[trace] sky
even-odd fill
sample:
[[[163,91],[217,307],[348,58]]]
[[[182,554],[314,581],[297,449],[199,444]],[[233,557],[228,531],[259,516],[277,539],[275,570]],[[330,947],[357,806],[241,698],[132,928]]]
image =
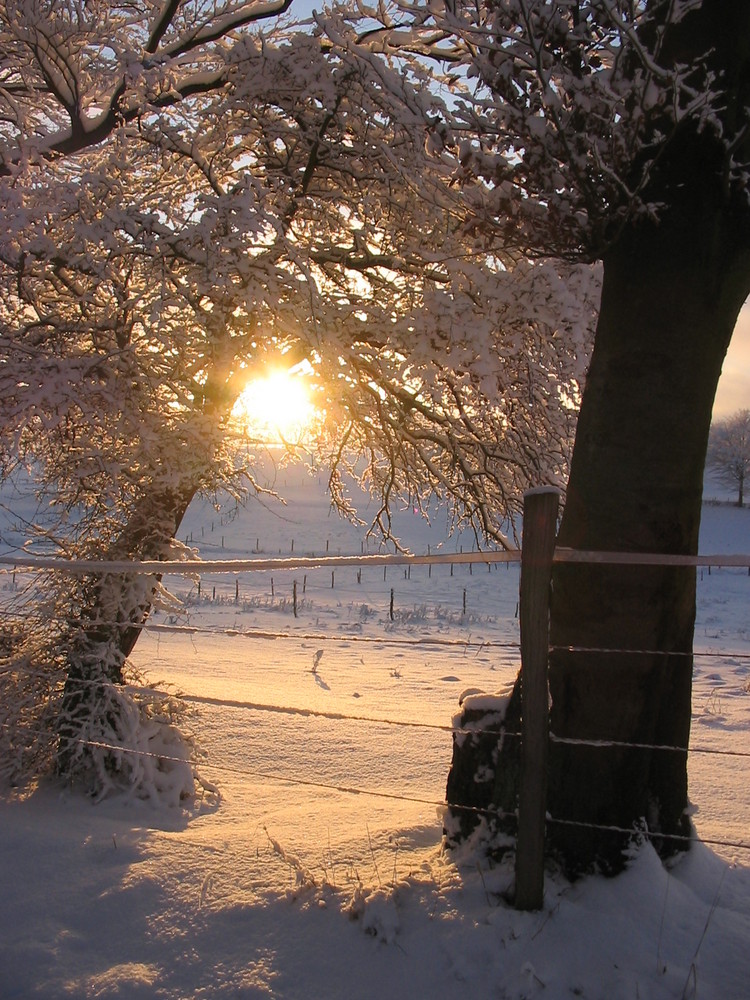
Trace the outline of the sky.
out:
[[[717,391],[713,414],[715,419],[728,416],[740,409],[750,408],[750,300],[748,300],[741,311],[733,337],[723,367]]]

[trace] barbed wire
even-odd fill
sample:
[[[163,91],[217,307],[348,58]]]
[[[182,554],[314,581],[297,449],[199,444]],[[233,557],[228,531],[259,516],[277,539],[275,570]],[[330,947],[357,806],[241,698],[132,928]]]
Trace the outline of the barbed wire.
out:
[[[559,652],[581,654],[597,654],[601,655],[618,654],[626,655],[683,658],[708,657],[720,659],[745,659],[750,660],[750,653],[735,651],[724,652],[703,650],[683,651],[666,650],[594,647],[567,645],[550,645],[549,652]]]
[[[609,824],[598,824],[556,817],[546,815],[546,822],[554,824],[628,835],[637,837],[642,836],[648,839],[663,840],[686,843],[701,843],[706,845],[736,848],[750,851],[750,843],[739,841],[731,841],[715,838],[693,837],[687,835],[673,834],[637,828],[627,828]]]
[[[262,780],[323,789],[351,795],[372,797],[430,806],[436,809],[448,809],[452,812],[491,816],[498,819],[517,820],[517,814],[493,806],[481,807],[452,803],[445,799],[441,800],[379,789],[365,788],[355,785],[289,775],[264,769],[251,769],[213,762],[204,762],[208,769]],[[714,838],[665,833],[638,827],[627,828],[611,824],[599,824],[547,815],[546,823],[619,834],[638,838],[666,840],[688,844],[695,843],[750,851],[750,843]],[[160,763],[189,764],[200,778],[197,763],[184,758],[146,750],[125,747],[104,741],[78,738],[73,743],[118,754],[126,754],[153,759]],[[7,724],[1,723],[2,728],[7,728]]]
[[[107,678],[93,679],[60,677],[58,683],[77,687],[105,688],[156,699],[181,701],[185,703],[307,718],[321,718],[330,721],[345,721],[448,733],[461,736],[494,735],[499,739],[512,738],[522,739],[522,732],[503,727],[500,721],[487,726],[474,724],[460,725],[354,714],[338,711],[225,698],[187,693],[178,690],[169,691],[132,684],[119,684]],[[609,748],[711,755],[750,759],[750,751],[720,749],[701,746],[684,747],[667,744],[654,744],[606,739],[590,739],[558,736],[550,731],[548,740],[555,743],[596,749]],[[44,676],[41,672],[20,667],[11,672]],[[0,667],[0,674],[10,672],[12,667]]]

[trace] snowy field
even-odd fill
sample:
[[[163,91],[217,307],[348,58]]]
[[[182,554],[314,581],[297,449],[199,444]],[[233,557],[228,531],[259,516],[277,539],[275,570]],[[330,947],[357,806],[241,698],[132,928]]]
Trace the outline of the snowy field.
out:
[[[746,569],[700,571],[690,783],[699,845],[667,871],[646,846],[619,879],[588,878],[572,886],[556,875],[547,878],[544,911],[519,915],[503,902],[513,871],[442,854],[440,811],[451,754],[450,721],[462,689],[494,690],[513,680],[518,664],[518,567],[329,567],[205,575],[198,581],[171,576],[168,586],[183,602],[178,610],[157,614],[133,657],[152,683],[174,685],[191,705],[190,729],[205,753],[199,773],[220,789],[220,801],[207,796],[188,811],[121,799],[95,803],[49,784],[22,801],[9,796],[0,802],[1,897],[0,920],[0,998],[304,998],[330,1000],[473,997],[611,1000],[746,1000],[750,993],[750,851],[736,845],[750,842],[750,759],[727,752],[747,753],[750,724],[750,579]],[[236,514],[196,504],[180,533],[206,559],[375,554],[378,543],[329,513],[322,480],[281,471],[276,485],[291,501],[284,510],[255,502]],[[705,505],[701,552],[750,552],[750,510]],[[395,532],[414,553],[472,551],[471,536],[449,537],[445,514],[428,524],[408,508],[398,514]],[[21,540],[23,526],[8,513],[1,531],[5,552]]]

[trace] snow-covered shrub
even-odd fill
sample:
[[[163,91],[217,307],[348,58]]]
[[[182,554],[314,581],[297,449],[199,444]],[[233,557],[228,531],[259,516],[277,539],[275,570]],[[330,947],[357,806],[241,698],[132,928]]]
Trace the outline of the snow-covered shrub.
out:
[[[192,739],[182,731],[188,707],[175,695],[144,686],[143,679],[126,661],[122,668],[122,684],[107,678],[104,655],[98,673],[72,683],[84,686],[88,696],[78,704],[72,736],[66,727],[65,690],[70,691],[71,681],[63,648],[49,639],[48,628],[36,620],[28,630],[18,625],[10,632],[5,630],[0,657],[0,783],[6,787],[27,786],[37,779],[60,770],[60,743],[67,743],[63,776],[99,799],[116,792],[168,806],[187,804],[200,792],[217,793],[215,788],[197,777],[194,766],[198,751]]]

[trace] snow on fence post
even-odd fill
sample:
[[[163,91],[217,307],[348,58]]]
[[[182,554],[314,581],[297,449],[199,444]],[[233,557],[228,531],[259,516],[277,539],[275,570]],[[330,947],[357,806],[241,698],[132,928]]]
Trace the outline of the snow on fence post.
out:
[[[523,539],[521,563],[520,608],[522,735],[516,863],[515,908],[522,910],[537,910],[543,906],[544,878],[544,840],[546,805],[548,744],[548,674],[550,582],[560,492],[550,486],[529,491],[524,495]]]

